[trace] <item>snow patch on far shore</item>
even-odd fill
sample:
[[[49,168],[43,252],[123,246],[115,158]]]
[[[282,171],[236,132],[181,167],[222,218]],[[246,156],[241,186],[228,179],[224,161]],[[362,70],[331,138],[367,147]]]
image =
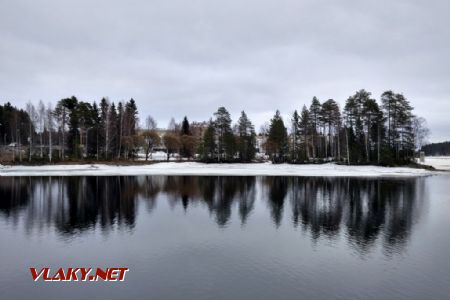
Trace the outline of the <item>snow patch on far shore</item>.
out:
[[[439,170],[443,170],[450,171],[450,157],[448,156],[429,156],[425,157],[425,162],[422,164],[432,166],[436,169]]]
[[[338,165],[331,163],[318,165],[314,164],[299,165],[262,163],[242,164],[207,164],[195,162],[163,162],[147,165],[141,165],[121,166],[97,164],[91,165],[58,165],[36,166],[0,166],[0,176],[111,176],[122,175],[126,176],[141,175],[174,175],[225,176],[306,176],[319,177],[323,176],[330,177],[399,177],[424,176],[434,174],[432,171],[405,167],[399,167],[393,168],[374,166],[352,166]]]

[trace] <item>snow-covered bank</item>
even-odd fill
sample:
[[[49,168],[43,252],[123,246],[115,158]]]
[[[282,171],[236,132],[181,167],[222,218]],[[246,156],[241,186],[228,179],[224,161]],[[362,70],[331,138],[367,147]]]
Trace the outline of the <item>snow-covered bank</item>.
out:
[[[421,169],[417,169],[404,167],[391,168],[374,166],[349,166],[332,164],[312,165],[300,165],[261,163],[247,164],[207,164],[192,162],[184,162],[182,163],[170,162],[147,165],[117,166],[111,165],[60,165],[38,166],[0,166],[0,176],[97,176],[120,175],[200,175],[251,176],[337,176],[342,177],[346,176],[357,177],[425,176],[433,174],[433,172]]]
[[[450,157],[448,156],[426,156],[424,164],[427,165],[432,166],[436,169],[439,170],[443,170],[450,171]]]

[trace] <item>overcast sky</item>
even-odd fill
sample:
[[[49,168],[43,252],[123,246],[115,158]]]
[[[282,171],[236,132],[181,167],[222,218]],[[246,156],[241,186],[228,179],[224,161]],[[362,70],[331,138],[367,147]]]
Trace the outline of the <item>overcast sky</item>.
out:
[[[127,100],[132,97],[137,101],[141,120],[151,113],[163,128],[173,116],[178,121],[186,114],[190,120],[207,120],[219,106],[226,106],[235,121],[244,109],[258,128],[279,108],[285,117],[317,96],[322,101],[332,98],[341,104],[358,89],[365,88],[378,100],[384,90],[390,89],[404,94],[415,108],[415,113],[426,118],[432,133],[432,141],[450,140],[450,0],[332,0],[328,1],[314,0],[188,0],[68,1],[0,0],[0,102],[8,101],[23,108],[27,101],[55,102],[62,98],[74,95],[85,101],[99,100],[106,95],[112,101]]]

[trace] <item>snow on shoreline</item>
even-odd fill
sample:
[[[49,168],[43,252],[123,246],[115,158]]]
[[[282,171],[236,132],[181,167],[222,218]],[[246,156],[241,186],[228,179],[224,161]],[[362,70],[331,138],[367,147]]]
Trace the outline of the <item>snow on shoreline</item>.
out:
[[[402,177],[423,176],[435,174],[434,172],[421,169],[417,169],[405,167],[397,167],[393,168],[374,166],[353,166],[337,165],[332,163],[317,165],[310,164],[306,165],[277,164],[265,163],[241,164],[206,164],[195,162],[162,162],[148,165],[139,165],[121,166],[97,164],[93,165],[58,165],[36,166],[4,166],[0,165],[0,176],[111,176],[122,175],[126,176],[141,175],[167,175],[232,176],[307,176],[318,177],[322,176],[329,177]]]
[[[448,156],[426,156],[425,159],[424,165],[427,165],[432,166],[437,170],[445,170],[450,171],[450,157]]]

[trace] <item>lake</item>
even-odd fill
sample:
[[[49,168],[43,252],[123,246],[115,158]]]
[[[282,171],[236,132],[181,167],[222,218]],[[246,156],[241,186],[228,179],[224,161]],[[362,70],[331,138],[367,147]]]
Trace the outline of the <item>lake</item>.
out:
[[[56,298],[75,299],[378,299],[450,299],[450,175],[439,175],[426,177],[400,178],[245,177],[172,176],[82,177],[0,177],[0,294],[2,299],[52,299]],[[97,267],[126,267],[130,269],[124,282],[33,282],[29,267],[69,268],[78,266]]]

